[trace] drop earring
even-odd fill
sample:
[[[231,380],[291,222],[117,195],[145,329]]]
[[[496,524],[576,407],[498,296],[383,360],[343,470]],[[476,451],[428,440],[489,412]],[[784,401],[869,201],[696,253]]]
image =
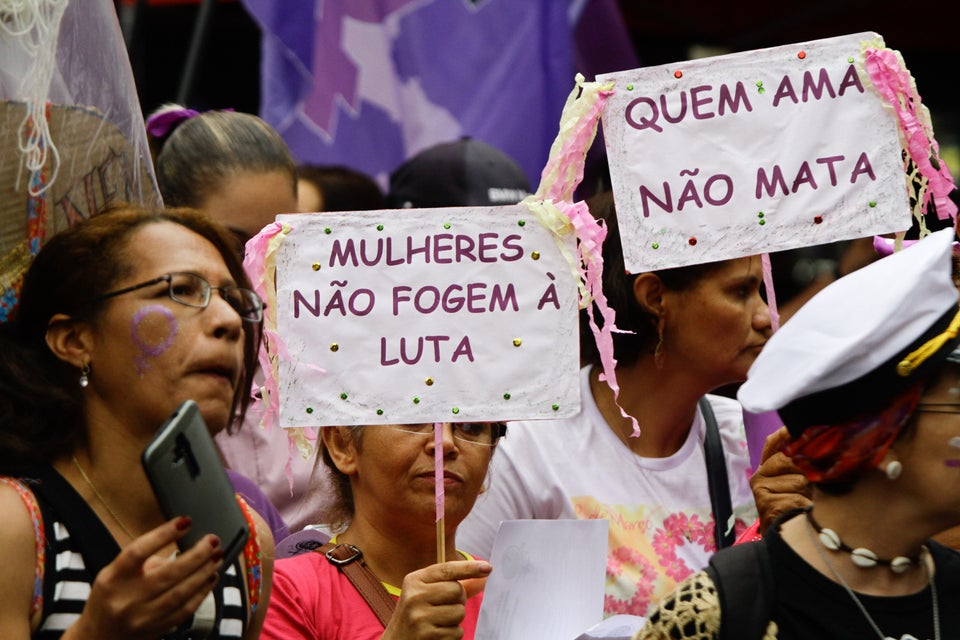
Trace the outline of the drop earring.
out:
[[[79,386],[84,390],[89,384],[89,379],[90,367],[88,363],[84,363],[81,367],[81,374],[79,378]]]
[[[894,460],[887,464],[884,471],[888,479],[892,481],[897,479],[901,476],[902,472],[902,464],[898,461]]]
[[[658,340],[654,350],[654,361],[657,369],[662,369],[664,356],[662,351],[663,345],[663,320],[661,316],[658,320],[657,330]]]

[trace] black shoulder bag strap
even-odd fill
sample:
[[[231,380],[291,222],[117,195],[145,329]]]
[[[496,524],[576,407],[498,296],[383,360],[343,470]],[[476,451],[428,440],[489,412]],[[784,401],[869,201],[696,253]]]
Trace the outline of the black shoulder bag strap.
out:
[[[718,552],[712,556],[706,570],[717,590],[721,614],[719,640],[761,640],[772,617],[776,598],[776,588],[766,545],[763,540],[734,546]]]
[[[386,590],[381,581],[365,563],[361,549],[349,544],[332,544],[328,542],[315,551],[322,553],[330,563],[334,565],[348,578],[370,607],[385,628],[388,624],[397,603]]]
[[[705,422],[705,436],[704,447],[711,504],[715,522],[715,537],[717,550],[733,546],[735,539],[735,531],[731,525],[732,507],[725,457],[716,419],[710,403],[706,397],[702,397],[698,403]]]

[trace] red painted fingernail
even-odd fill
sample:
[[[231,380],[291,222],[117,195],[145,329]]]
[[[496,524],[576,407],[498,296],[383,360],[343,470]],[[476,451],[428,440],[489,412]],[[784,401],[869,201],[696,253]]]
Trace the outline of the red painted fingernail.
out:
[[[214,548],[218,548],[220,545],[220,541],[218,537],[213,535],[212,534],[209,538],[209,542],[211,547]]]
[[[188,516],[182,516],[176,520],[175,524],[175,528],[180,531],[184,531],[190,527],[192,523],[192,519]]]

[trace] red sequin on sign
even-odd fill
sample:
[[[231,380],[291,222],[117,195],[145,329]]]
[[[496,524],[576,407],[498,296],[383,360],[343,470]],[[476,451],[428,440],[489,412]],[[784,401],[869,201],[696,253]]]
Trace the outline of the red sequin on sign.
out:
[[[814,220],[815,224],[820,224],[824,221],[823,220],[822,216],[818,216],[820,215],[816,216],[815,216]]]
[[[674,72],[674,77],[678,79],[682,77],[683,76],[683,72],[679,70],[678,70]]]
[[[690,237],[688,240],[688,244],[691,246],[693,246],[697,244],[697,239],[694,237]]]
[[[800,51],[797,55],[800,60],[805,59],[806,55],[807,54],[803,51]]]

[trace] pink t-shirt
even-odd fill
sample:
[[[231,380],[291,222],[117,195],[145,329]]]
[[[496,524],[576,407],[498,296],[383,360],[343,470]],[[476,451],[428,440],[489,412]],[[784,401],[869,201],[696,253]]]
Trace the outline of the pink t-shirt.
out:
[[[289,558],[280,559],[275,563],[270,600],[260,640],[377,640],[383,635],[384,628],[366,602],[349,580],[320,553],[309,552]],[[465,640],[473,640],[483,596],[481,592],[467,601],[465,618],[462,624]],[[399,597],[400,589],[388,588],[395,598]]]

